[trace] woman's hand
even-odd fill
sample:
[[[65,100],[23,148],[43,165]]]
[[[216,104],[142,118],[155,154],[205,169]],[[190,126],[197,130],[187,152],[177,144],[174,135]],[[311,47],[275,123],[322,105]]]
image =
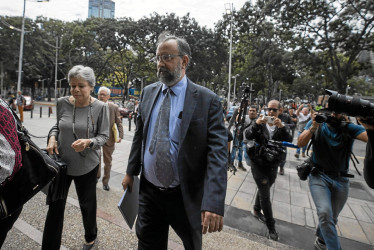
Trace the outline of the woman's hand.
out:
[[[74,141],[71,146],[75,151],[76,152],[82,152],[84,149],[88,147],[91,142],[91,140],[89,139],[77,139],[79,140]]]
[[[58,150],[57,143],[55,136],[51,136],[49,139],[48,144],[46,149],[48,153],[52,155],[52,154],[57,153],[55,154],[59,154]]]

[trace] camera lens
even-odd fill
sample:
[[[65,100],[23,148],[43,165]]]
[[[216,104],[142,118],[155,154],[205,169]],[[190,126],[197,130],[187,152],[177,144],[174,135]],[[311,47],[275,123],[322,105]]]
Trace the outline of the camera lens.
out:
[[[318,114],[317,116],[316,114],[315,121],[318,123],[322,123],[327,121],[327,116],[323,114]]]
[[[362,99],[355,97],[353,97],[342,95],[335,91],[329,90],[326,89],[325,92],[330,95],[328,102],[328,109],[333,111],[337,113],[342,113],[346,114],[350,116],[360,116],[364,117],[373,116],[374,114],[374,104],[369,102],[370,101]]]

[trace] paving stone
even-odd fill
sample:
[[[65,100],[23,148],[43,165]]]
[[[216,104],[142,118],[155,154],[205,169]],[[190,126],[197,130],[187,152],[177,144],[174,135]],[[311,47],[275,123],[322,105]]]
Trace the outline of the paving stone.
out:
[[[349,206],[348,207],[346,203],[339,215],[340,216],[348,217],[349,218],[356,219],[356,218],[353,213]]]
[[[273,214],[274,218],[289,222],[291,222],[291,211],[290,204],[288,203],[281,202],[277,201],[273,201],[272,206],[273,210]]]
[[[347,203],[352,204],[360,205],[363,206],[367,206],[367,202],[363,200],[355,199],[357,198],[348,197]]]
[[[365,233],[367,238],[370,242],[373,246],[374,244],[374,225],[373,223],[369,223],[361,221],[359,221],[359,222]]]
[[[274,195],[273,200],[279,201],[282,202],[289,203],[290,205],[290,190],[282,189],[276,189],[275,187],[274,191]]]
[[[373,223],[374,221],[374,210],[373,210],[369,207],[366,205],[361,207],[365,210],[365,211],[372,221]]]
[[[339,236],[341,237],[342,235],[341,231],[338,224],[337,226],[336,224],[336,227],[338,235]]]
[[[310,192],[309,185],[308,181],[300,181],[301,189],[302,191],[310,193],[308,192]]]
[[[247,193],[252,194],[252,195],[256,193],[257,187],[257,186],[254,182],[250,182],[246,179],[245,179],[240,188],[239,191]]]
[[[275,182],[275,188],[278,189],[284,189],[289,190],[290,188],[289,183],[289,179],[287,178],[288,179],[277,178]]]
[[[302,207],[291,205],[291,222],[298,225],[304,226],[305,225],[306,217],[305,219],[304,207]]]
[[[290,182],[291,190],[297,192],[303,192],[301,191],[305,192],[301,187],[300,180],[298,176],[296,175],[290,175]]]
[[[371,219],[370,218],[362,207],[361,205],[351,204],[346,204],[346,206],[349,206],[354,214],[356,219],[363,222],[372,223]],[[374,238],[374,235],[373,236]]]
[[[245,181],[248,182],[255,183],[255,181],[253,177],[252,173],[250,173],[246,176]]]
[[[370,244],[370,242],[367,238],[361,226],[358,222],[357,220],[350,218],[342,216],[339,216],[338,222],[339,228],[341,232],[343,237],[354,240],[366,243],[366,244]]]
[[[231,205],[231,203],[234,197],[237,192],[238,191],[233,189],[227,188],[226,192],[225,203],[227,205]]]
[[[309,198],[307,197],[309,196],[304,193],[301,193],[292,191],[291,194],[291,204],[294,205],[302,207],[306,207],[309,208],[310,206]]]
[[[244,179],[244,178],[236,176],[237,175],[232,175],[229,179],[228,183],[227,184],[227,188],[229,188],[237,190],[239,189]]]
[[[253,199],[253,195],[250,195],[250,194],[238,191],[234,197],[231,203],[231,206],[241,209],[249,211],[251,207],[251,203],[254,198]]]
[[[313,227],[311,228],[316,228],[316,224],[317,224],[319,223],[315,221],[313,213],[313,210],[309,208],[304,208],[305,216],[305,222],[306,226]]]

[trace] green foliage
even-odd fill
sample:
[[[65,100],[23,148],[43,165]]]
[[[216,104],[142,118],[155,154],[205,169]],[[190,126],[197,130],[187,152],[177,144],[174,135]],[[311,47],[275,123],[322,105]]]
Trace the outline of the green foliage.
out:
[[[230,16],[224,15],[222,19],[218,20],[214,30],[201,27],[189,14],[179,17],[172,13],[164,15],[153,13],[136,21],[130,18],[112,19],[90,18],[83,21],[66,22],[39,17],[35,20],[25,19],[25,29],[30,32],[25,34],[23,65],[24,76],[23,85],[32,87],[38,79],[45,79],[46,86],[54,87],[56,51],[56,39],[58,39],[58,70],[57,79],[63,79],[72,65],[83,64],[92,67],[97,77],[97,83],[107,86],[120,86],[126,89],[132,84],[138,86],[141,81],[145,84],[156,81],[156,66],[154,60],[158,35],[165,31],[185,38],[191,46],[192,58],[187,74],[191,80],[215,90],[217,94],[226,96],[228,92],[228,78],[230,24],[233,30],[232,53],[232,76],[236,76],[236,99],[240,94],[240,84],[252,85],[255,92],[253,97],[260,95],[268,99],[277,98],[281,89],[283,98],[299,97],[305,99],[319,95],[324,88],[330,88],[344,93],[348,83],[351,87],[350,92],[366,95],[373,94],[372,82],[374,78],[373,65],[367,61],[359,60],[361,51],[373,51],[374,45],[374,6],[370,1],[354,0],[259,0],[255,2],[248,1]],[[17,80],[20,32],[9,28],[6,24],[21,27],[21,17],[2,17],[0,24],[0,61],[4,62],[6,87],[13,85]],[[230,79],[233,92],[234,79]]]

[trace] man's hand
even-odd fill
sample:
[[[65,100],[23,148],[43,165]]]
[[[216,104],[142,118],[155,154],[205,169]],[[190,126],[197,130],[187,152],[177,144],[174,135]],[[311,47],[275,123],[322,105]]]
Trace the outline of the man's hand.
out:
[[[363,118],[357,117],[357,119],[363,127],[367,130],[374,130],[374,125],[368,124],[363,122],[362,119]],[[372,117],[371,119],[373,119]]]
[[[133,176],[126,174],[123,180],[122,181],[123,190],[126,190],[128,187],[130,192],[132,191],[133,181]]]
[[[278,127],[279,128],[283,128],[284,126],[282,122],[279,118],[274,117],[274,125]]]
[[[264,115],[260,115],[258,119],[256,121],[257,126],[258,125],[266,123],[267,121],[263,119]]]
[[[204,212],[201,212],[202,229],[202,233],[205,234],[208,232],[210,233],[218,231],[219,233],[223,228],[223,216],[217,214],[212,212],[206,211],[202,211]]]

